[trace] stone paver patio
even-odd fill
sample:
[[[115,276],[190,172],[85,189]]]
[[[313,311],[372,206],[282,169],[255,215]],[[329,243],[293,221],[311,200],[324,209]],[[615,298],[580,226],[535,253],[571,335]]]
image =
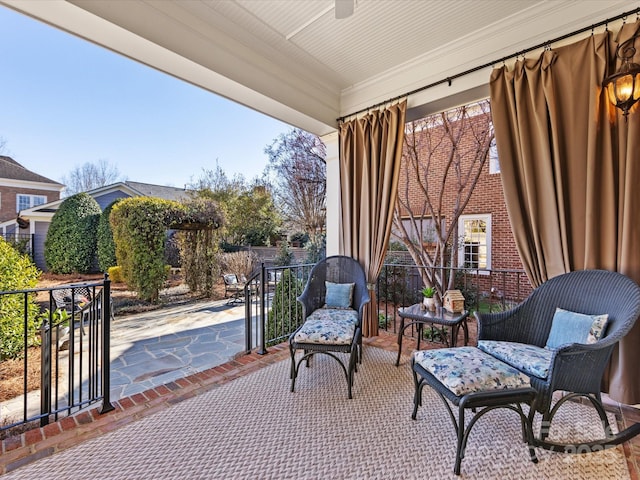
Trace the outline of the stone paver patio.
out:
[[[111,345],[111,395],[113,400],[133,395],[177,380],[229,361],[244,349],[244,319],[245,305],[227,305],[227,301],[210,301],[158,310],[115,319],[112,326]]]

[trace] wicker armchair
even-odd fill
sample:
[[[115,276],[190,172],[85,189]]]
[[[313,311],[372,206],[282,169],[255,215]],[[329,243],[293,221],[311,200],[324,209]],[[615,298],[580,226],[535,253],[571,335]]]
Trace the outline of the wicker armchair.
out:
[[[640,433],[640,424],[634,425],[615,436],[611,435],[607,418],[602,405],[600,390],[602,378],[614,347],[620,339],[629,332],[640,314],[640,288],[634,281],[619,273],[599,270],[574,271],[556,277],[537,287],[526,300],[515,308],[506,312],[486,314],[476,312],[479,347],[486,341],[515,342],[544,348],[549,336],[556,308],[592,315],[608,314],[608,320],[602,337],[593,344],[566,343],[551,351],[547,374],[544,378],[530,374],[531,384],[537,391],[536,406],[529,414],[532,420],[536,412],[542,413],[542,429],[537,440],[538,446],[552,450],[577,448],[581,445],[562,445],[546,441],[549,427],[557,409],[568,399],[576,397],[586,397],[597,410],[605,428],[605,439],[586,443],[594,447],[605,447],[618,444]],[[563,391],[568,393],[552,406],[552,396],[554,391]]]
[[[352,398],[351,389],[353,382],[353,372],[357,370],[356,362],[361,362],[362,356],[362,344],[361,325],[364,305],[370,301],[364,270],[360,264],[352,258],[344,256],[331,256],[320,261],[311,270],[309,279],[303,292],[298,299],[302,306],[302,313],[303,323],[290,337],[292,393],[295,388],[295,382],[300,365],[304,359],[308,367],[310,358],[317,353],[322,353],[332,357],[339,362],[347,378],[349,398]],[[348,341],[337,340],[333,341],[322,335],[322,339],[312,339],[305,335],[305,327],[309,326],[311,320],[320,318],[326,332],[331,330],[337,317],[341,317],[351,315],[349,322],[353,321],[353,328]],[[327,289],[325,281],[337,284],[353,284],[350,308],[346,309],[333,309],[327,303]],[[349,353],[349,362],[347,367],[333,352]],[[297,349],[301,349],[305,352],[302,358],[296,362],[295,356]],[[339,324],[344,319],[337,319]]]

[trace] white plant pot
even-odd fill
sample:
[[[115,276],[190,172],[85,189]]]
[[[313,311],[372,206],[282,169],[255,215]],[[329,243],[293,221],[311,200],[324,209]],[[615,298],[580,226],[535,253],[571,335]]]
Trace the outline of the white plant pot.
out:
[[[435,310],[436,306],[435,298],[430,298],[424,297],[423,300],[424,305],[425,305],[428,310]]]

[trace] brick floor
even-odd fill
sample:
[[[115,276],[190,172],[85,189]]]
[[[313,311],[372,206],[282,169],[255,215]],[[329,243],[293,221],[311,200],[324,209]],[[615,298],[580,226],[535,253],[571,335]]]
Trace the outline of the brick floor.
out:
[[[120,428],[137,420],[160,412],[175,404],[228,381],[289,357],[288,347],[283,344],[270,348],[267,355],[250,354],[166,386],[160,386],[136,395],[115,402],[113,411],[102,415],[95,409],[62,419],[43,428],[37,428],[2,441],[0,461],[0,475],[47,456],[82,443],[87,440]],[[627,459],[632,480],[640,480],[640,437],[624,444],[624,449]],[[627,424],[640,421],[640,410],[608,401],[606,408],[616,414],[621,429]],[[364,344],[386,349],[392,351],[397,351],[397,342],[394,334],[382,331],[377,337],[364,339]],[[406,337],[403,343],[403,352],[409,355],[415,347],[415,340]],[[443,346],[424,342],[421,348],[439,348]],[[474,326],[470,325],[472,344],[476,338]]]

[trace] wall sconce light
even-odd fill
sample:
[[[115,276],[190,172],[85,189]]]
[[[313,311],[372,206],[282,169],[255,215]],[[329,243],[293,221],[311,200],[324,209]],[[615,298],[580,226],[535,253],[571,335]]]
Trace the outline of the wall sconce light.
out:
[[[623,63],[618,71],[605,79],[603,86],[607,88],[609,99],[611,103],[622,110],[626,121],[630,109],[640,98],[640,65],[631,61],[636,53],[635,42],[640,37],[640,33],[637,34],[620,44],[616,49],[616,56],[621,59]]]

